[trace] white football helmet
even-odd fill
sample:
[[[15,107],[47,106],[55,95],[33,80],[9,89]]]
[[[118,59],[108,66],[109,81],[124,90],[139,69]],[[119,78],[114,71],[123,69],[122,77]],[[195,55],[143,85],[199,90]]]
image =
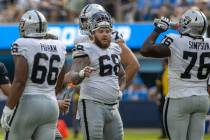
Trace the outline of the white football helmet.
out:
[[[23,37],[44,37],[46,35],[47,29],[47,21],[43,14],[36,10],[30,10],[23,14],[23,15],[20,20],[19,27],[20,36]]]
[[[88,19],[89,31],[91,33],[98,29],[98,28],[105,27],[103,28],[108,28],[112,29],[112,20],[110,14],[107,12],[105,12],[101,11],[103,12],[98,12],[93,15],[92,16],[92,17]]]
[[[90,34],[88,28],[89,24],[88,26],[88,19],[92,17],[93,14],[94,16],[94,14],[102,11],[104,12],[106,11],[101,5],[97,4],[89,4],[85,6],[82,10],[79,17],[79,23],[80,29],[82,34],[87,35],[89,35]]]
[[[206,16],[199,10],[189,9],[191,10],[188,10],[184,13],[179,21],[179,26],[178,31],[181,33],[179,34],[188,35],[194,37],[202,37],[207,30],[208,24],[208,22]]]

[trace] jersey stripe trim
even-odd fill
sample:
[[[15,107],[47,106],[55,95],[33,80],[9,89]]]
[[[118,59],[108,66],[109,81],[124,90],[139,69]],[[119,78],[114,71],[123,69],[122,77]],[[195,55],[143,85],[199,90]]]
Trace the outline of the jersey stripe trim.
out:
[[[168,128],[167,120],[168,110],[169,102],[170,98],[168,98],[167,100],[166,98],[165,105],[166,103],[165,110],[163,116],[164,121],[163,121],[166,133],[169,139],[170,140],[171,140]]]
[[[88,55],[86,53],[85,55],[81,55],[73,57],[73,59],[77,58],[88,57]]]
[[[86,106],[84,98],[82,101],[83,109],[84,120],[86,133],[87,140],[90,140],[88,128],[87,116],[86,111]]]
[[[10,120],[9,125],[11,128],[11,125],[17,111],[18,105],[19,104],[17,104],[12,116],[11,120]],[[8,140],[9,135],[9,131],[6,132],[5,140]]]

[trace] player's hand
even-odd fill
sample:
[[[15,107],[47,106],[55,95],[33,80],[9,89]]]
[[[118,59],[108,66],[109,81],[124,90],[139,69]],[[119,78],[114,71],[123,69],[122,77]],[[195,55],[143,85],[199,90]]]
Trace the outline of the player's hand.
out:
[[[112,34],[111,38],[112,36],[111,41],[116,43],[121,42],[125,43],[124,42],[123,35],[117,31],[113,31]]]
[[[70,103],[70,99],[64,99],[62,100],[58,100],[58,103],[60,111],[62,115],[67,114],[69,111]]]
[[[9,131],[10,129],[10,125],[9,124],[13,114],[14,110],[15,109],[11,109],[7,106],[5,106],[3,110],[3,113],[1,119],[1,126],[5,131]]]
[[[51,39],[58,40],[58,36],[51,33],[46,33],[45,37],[43,38],[46,39]]]
[[[161,33],[167,31],[169,27],[169,22],[170,22],[168,18],[164,17],[161,17],[161,19],[155,19],[154,22],[155,27],[154,31],[158,32],[156,33]]]
[[[96,69],[92,67],[88,66],[87,66],[79,72],[79,77],[81,78],[90,77],[90,76],[92,72],[96,71]]]

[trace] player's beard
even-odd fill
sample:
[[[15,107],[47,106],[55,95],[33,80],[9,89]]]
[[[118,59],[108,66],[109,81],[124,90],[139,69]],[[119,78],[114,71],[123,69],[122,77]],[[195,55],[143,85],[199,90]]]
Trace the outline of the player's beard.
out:
[[[99,47],[103,49],[105,49],[109,47],[111,42],[111,38],[106,38],[106,40],[104,43],[102,39],[102,41],[99,40],[97,36],[95,36],[94,39],[95,44]]]

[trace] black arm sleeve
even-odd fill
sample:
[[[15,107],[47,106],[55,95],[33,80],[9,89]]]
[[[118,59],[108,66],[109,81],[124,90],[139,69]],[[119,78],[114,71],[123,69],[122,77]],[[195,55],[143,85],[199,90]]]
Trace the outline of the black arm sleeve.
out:
[[[10,82],[8,75],[8,72],[4,64],[0,62],[0,85],[3,84],[9,84]]]

